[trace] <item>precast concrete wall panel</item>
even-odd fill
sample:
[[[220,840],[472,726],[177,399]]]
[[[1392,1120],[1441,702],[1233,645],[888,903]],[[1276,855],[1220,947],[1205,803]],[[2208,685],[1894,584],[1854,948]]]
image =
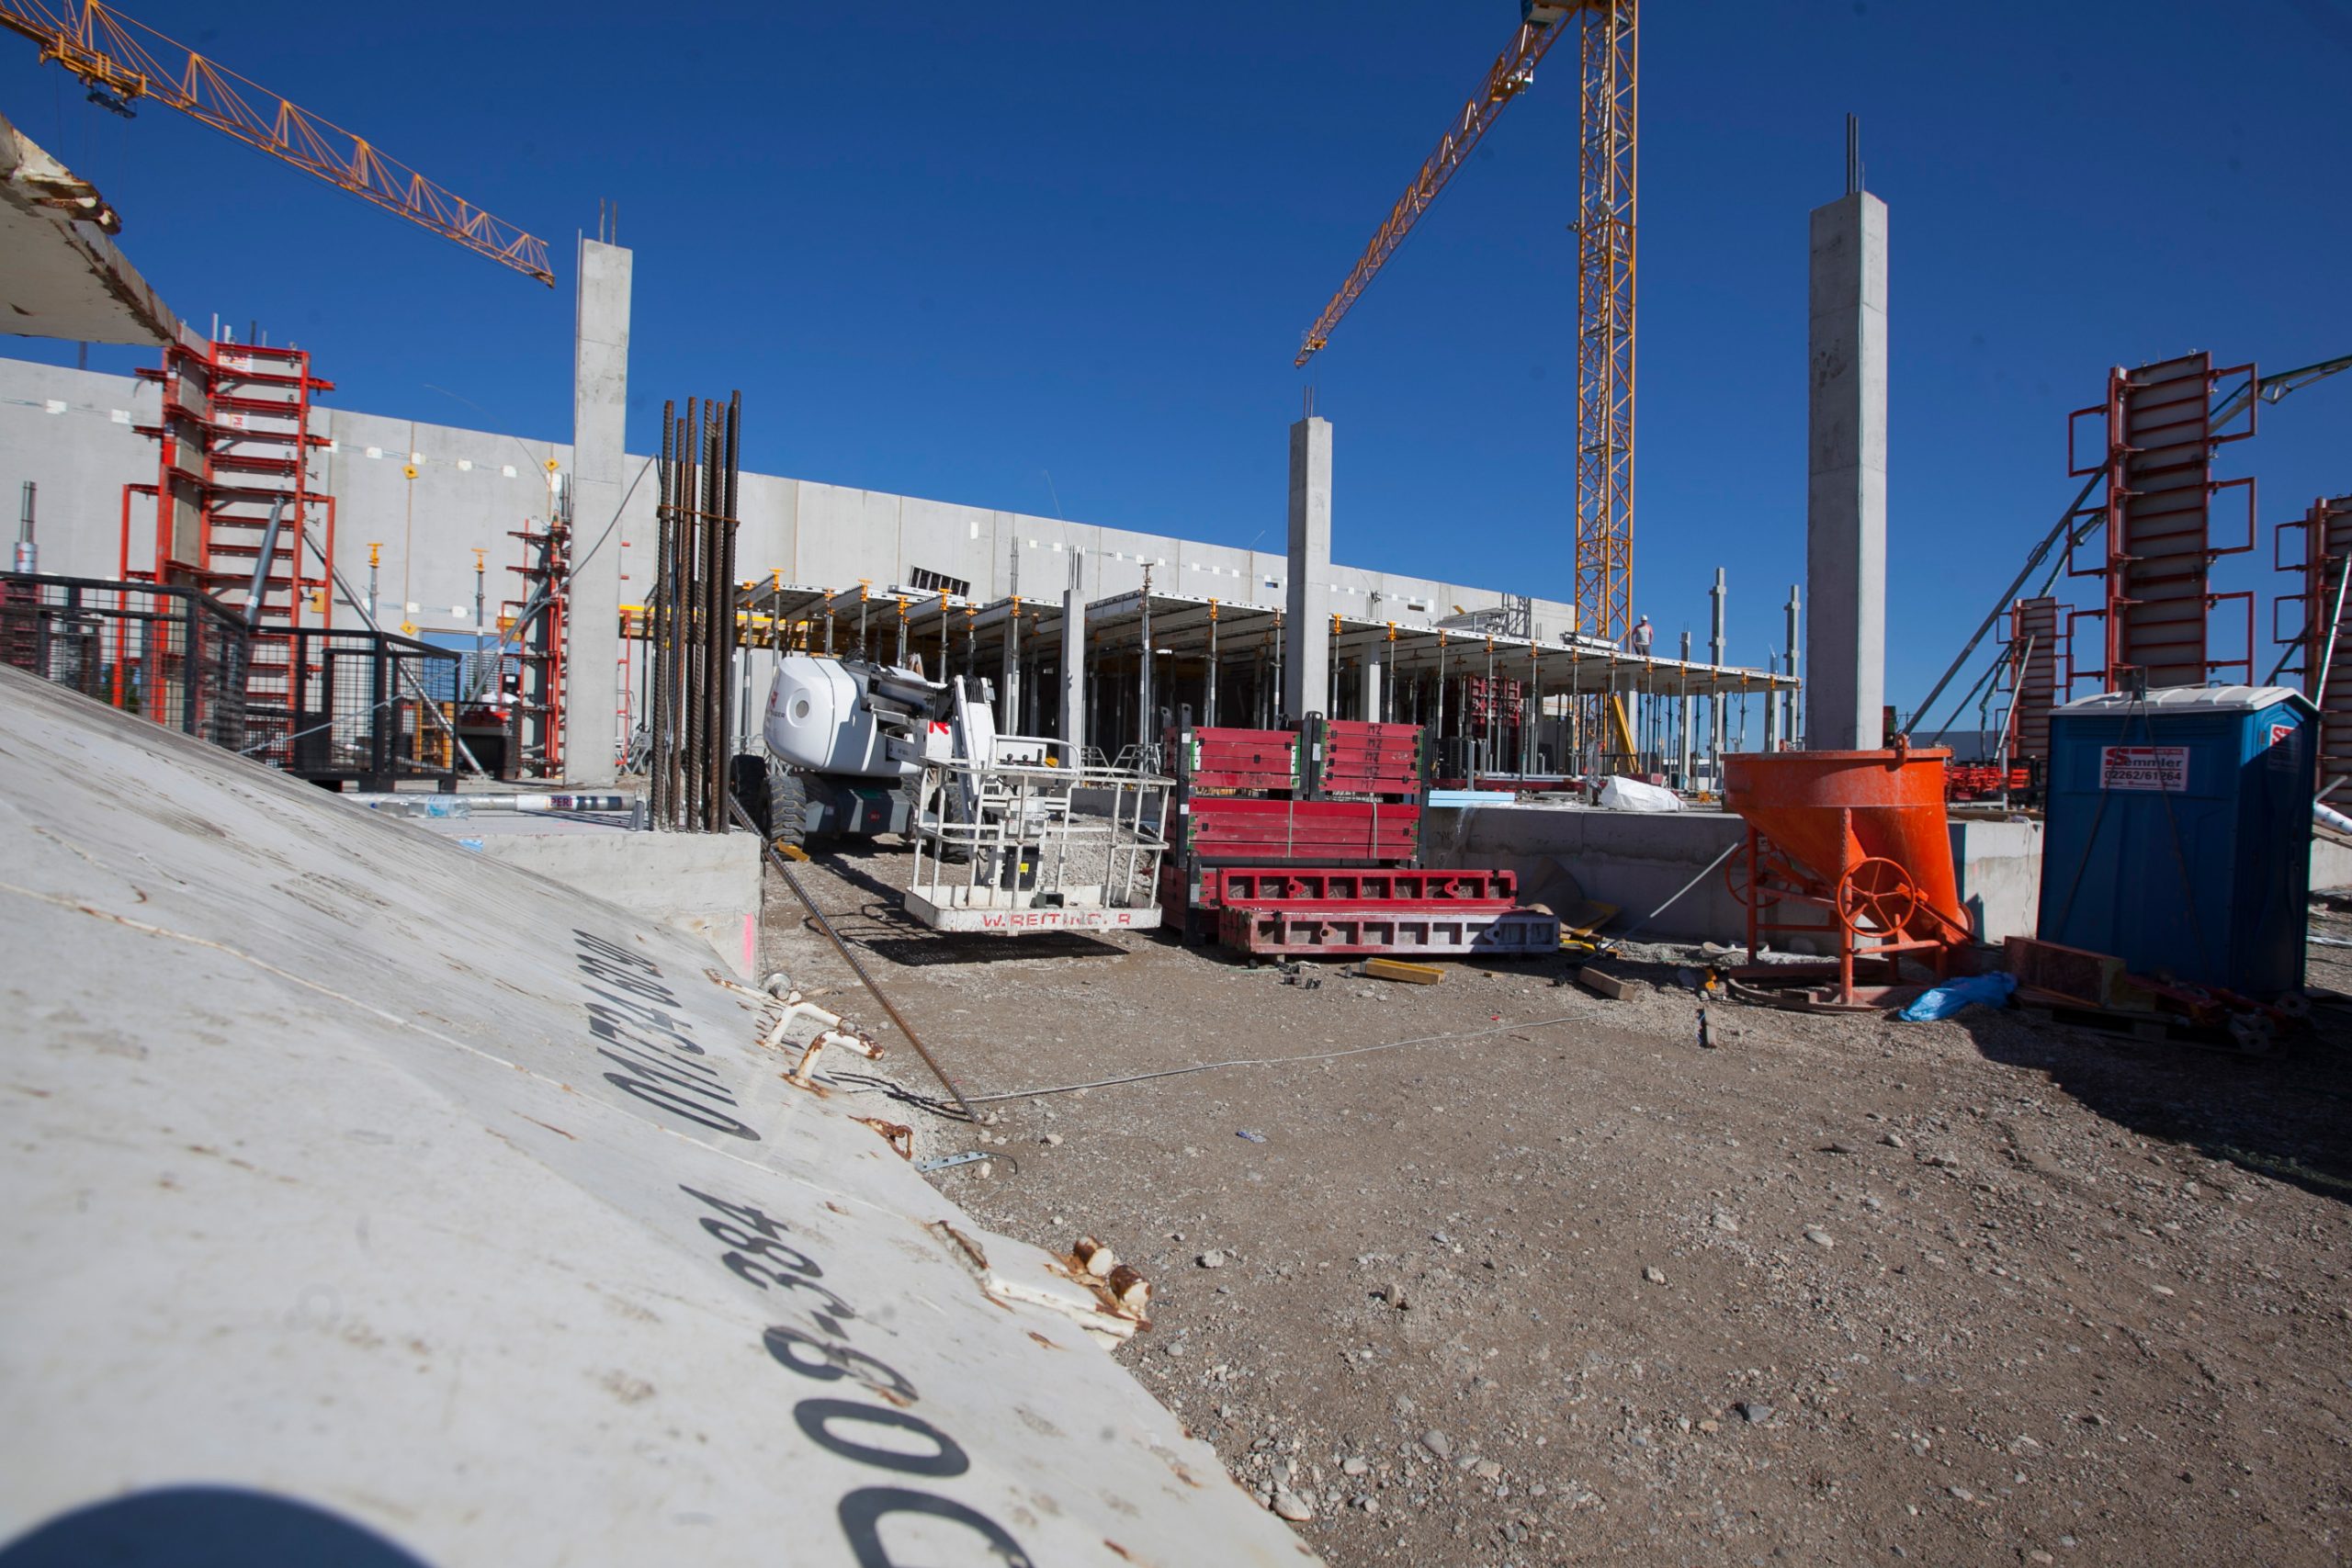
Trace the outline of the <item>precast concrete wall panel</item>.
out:
[[[157,446],[132,427],[159,418],[158,389],[123,378],[22,362],[8,362],[6,387],[0,389],[0,479],[6,509],[0,525],[13,545],[23,481],[38,485],[40,565],[51,574],[112,579],[118,574],[119,527],[125,481],[154,483],[157,474]],[[152,502],[133,498],[133,547],[152,561]]]
[[[0,1031],[12,1091],[0,1100],[0,1378],[16,1441],[0,1471],[0,1540],[27,1562],[176,1562],[208,1543],[220,1561],[302,1562],[830,1564],[939,1562],[1302,1564],[1313,1555],[1097,1343],[1130,1332],[1068,1258],[979,1227],[857,1116],[889,1102],[796,1089],[780,1073],[798,1053],[761,1043],[775,1010],[684,934],[13,670],[0,668],[0,807],[11,851],[0,890]]]

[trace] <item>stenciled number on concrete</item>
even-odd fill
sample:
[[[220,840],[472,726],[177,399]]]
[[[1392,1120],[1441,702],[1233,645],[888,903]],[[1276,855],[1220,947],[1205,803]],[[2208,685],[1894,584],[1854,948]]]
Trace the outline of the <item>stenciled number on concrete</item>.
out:
[[[900,1475],[948,1479],[968,1472],[970,1460],[960,1443],[907,1408],[920,1399],[910,1382],[883,1360],[842,1343],[858,1314],[852,1305],[817,1281],[824,1271],[813,1258],[783,1240],[789,1226],[757,1209],[684,1186],[680,1190],[726,1218],[701,1217],[702,1229],[728,1249],[720,1261],[740,1279],[762,1291],[778,1288],[820,1297],[823,1310],[810,1307],[810,1320],[827,1337],[787,1325],[770,1326],[762,1337],[764,1349],[777,1366],[821,1384],[850,1379],[885,1403],[876,1404],[827,1395],[803,1399],[793,1407],[794,1421],[810,1441],[840,1458]],[[989,1517],[966,1505],[926,1492],[895,1485],[857,1488],[841,1497],[836,1513],[859,1568],[895,1568],[880,1537],[881,1521],[893,1515],[919,1516],[957,1525],[980,1537],[1009,1568],[1033,1568],[1032,1560],[1013,1537]],[[915,1437],[925,1447],[912,1450],[861,1441],[859,1430]]]

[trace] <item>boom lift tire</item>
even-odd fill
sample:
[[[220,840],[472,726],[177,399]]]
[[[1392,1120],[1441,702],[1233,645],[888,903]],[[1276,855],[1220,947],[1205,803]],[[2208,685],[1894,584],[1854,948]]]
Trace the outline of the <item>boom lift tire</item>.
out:
[[[781,761],[771,758],[766,762],[766,823],[770,840],[779,846],[806,847],[807,786],[799,774]]]
[[[729,788],[732,797],[752,822],[764,824],[767,820],[768,796],[767,764],[764,757],[747,752],[734,755],[729,763]]]

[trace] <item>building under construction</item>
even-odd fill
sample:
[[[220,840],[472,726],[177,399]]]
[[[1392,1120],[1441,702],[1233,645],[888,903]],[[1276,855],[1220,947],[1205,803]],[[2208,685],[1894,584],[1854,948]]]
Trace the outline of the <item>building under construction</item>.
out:
[[[1286,431],[1287,482],[1174,536],[758,472],[743,457],[776,410],[719,348],[663,403],[655,450],[629,450],[637,258],[608,218],[567,254],[107,4],[0,0],[0,23],[104,113],[169,107],[572,300],[569,432],[435,426],[346,406],[336,370],[269,324],[198,323],[141,275],[101,191],[0,118],[0,291],[16,333],[140,351],[132,376],[0,357],[0,479],[19,506],[13,570],[0,574],[0,764],[12,1258],[0,1294],[20,1448],[0,1468],[0,1562],[158,1561],[190,1541],[268,1542],[289,1562],[805,1556],[811,1562],[1555,1562],[1717,1549],[1767,1518],[1804,1548],[1969,1556],[2043,1466],[2109,1485],[2109,1367],[2085,1384],[2046,1348],[2121,1321],[2154,1370],[2129,1425],[2176,1474],[2261,1483],[2222,1419],[2173,1419],[2220,1387],[2343,1357],[2342,1325],[2268,1304],[2220,1372],[2197,1337],[2235,1309],[2172,1222],[2119,1228],[2086,1148],[2154,1146],[2137,1090],[2112,1089],[2071,1143],[2037,1130],[2076,1034],[2197,1052],[2239,1074],[2340,1055],[2348,1008],[2308,952],[2313,890],[2351,884],[2352,650],[2344,647],[2352,494],[2257,511],[2258,421],[2352,356],[2268,371],[2202,351],[2086,373],[2054,521],[1916,709],[1886,686],[1891,224],[1847,118],[1847,180],[1807,229],[1804,533],[1781,581],[1713,584],[1706,636],[1656,641],[1634,582],[1637,5],[1599,0],[1503,7],[1504,45],[1295,349],[1307,365],[1522,95],[1574,96],[1575,493],[1552,553],[1507,587],[1361,565],[1343,425],[1306,404]],[[2352,1172],[2352,1155],[2301,1124],[2200,1131],[2199,1176],[2227,1193],[2285,1171],[2256,1219],[2187,1223],[2218,1248]],[[1945,1469],[1904,1515],[1823,1524],[1888,1430]],[[1934,1357],[2010,1334],[1998,1359],[2070,1391],[2063,1411]],[[1927,1436],[2029,1422],[1967,1485]],[[1777,646],[1760,669],[1730,656],[1728,596],[1770,604]],[[1098,1122],[1084,1107],[1177,1081],[1255,1086]],[[2340,1441],[2333,1406],[2264,1395],[2301,1454]],[[1962,1179],[1955,1131],[2001,1100],[2001,1144]],[[2092,1298],[2145,1272],[2168,1307]],[[1725,1506],[1725,1477],[1804,1491]],[[1082,1124],[1117,1156],[1089,1168],[1064,1148]],[[2270,546],[2275,592],[2223,563]]]

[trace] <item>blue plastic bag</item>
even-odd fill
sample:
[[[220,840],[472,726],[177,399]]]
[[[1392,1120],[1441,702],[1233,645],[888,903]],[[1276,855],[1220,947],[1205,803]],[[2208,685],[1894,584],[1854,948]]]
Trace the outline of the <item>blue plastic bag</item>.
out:
[[[1928,990],[1898,1015],[1906,1021],[1930,1021],[1948,1018],[1973,1002],[1997,1008],[2005,1005],[2019,983],[2013,975],[2004,972],[1996,972],[1958,980]]]

